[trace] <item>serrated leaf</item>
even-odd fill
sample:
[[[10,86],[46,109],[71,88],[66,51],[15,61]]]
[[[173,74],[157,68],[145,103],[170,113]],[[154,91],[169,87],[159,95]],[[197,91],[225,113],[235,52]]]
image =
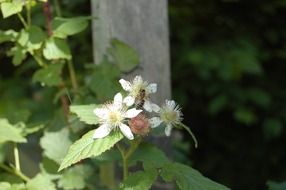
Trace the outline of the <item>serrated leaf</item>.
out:
[[[33,78],[33,82],[40,82],[42,85],[53,86],[59,85],[62,81],[61,76],[62,69],[64,65],[65,64],[59,63],[55,63],[57,64],[51,64],[44,68],[40,69],[34,73]]]
[[[29,181],[28,180],[27,186],[28,190],[56,190],[55,184],[51,181],[50,177],[46,176],[48,175],[39,174],[38,175]]]
[[[1,10],[4,18],[6,18],[15,14],[21,12],[24,4],[23,1],[17,0],[19,1],[15,0],[11,1],[13,2],[5,2],[1,3]]]
[[[84,30],[88,25],[87,17],[75,17],[73,18],[64,19],[62,18],[56,18],[53,23],[54,27],[53,32],[53,36],[60,38],[65,38],[68,36],[76,34]]]
[[[2,43],[8,41],[14,42],[15,41],[18,34],[16,31],[12,30],[8,30],[4,31],[0,31],[0,43]]]
[[[9,142],[11,142],[24,143],[28,141],[21,135],[21,130],[10,124],[7,119],[1,118],[0,119],[0,143]]]
[[[72,143],[69,138],[69,131],[66,129],[62,129],[62,130],[55,132],[45,132],[43,137],[41,138],[40,143],[40,144],[44,151],[44,155],[51,159],[60,164],[62,160],[66,154],[68,150],[68,149]]]
[[[100,139],[93,140],[92,136],[93,136],[95,130],[92,130],[86,134],[80,139],[73,144],[69,149],[68,153],[61,164],[59,171],[60,171],[69,166],[80,161],[80,160],[94,156],[97,156],[110,149],[111,148],[119,141],[123,138],[123,136],[120,132],[116,131],[110,133],[107,137]]]
[[[95,115],[93,111],[99,105],[73,105],[71,106],[70,107],[70,112],[74,113],[79,117],[80,121],[82,121],[88,124],[93,125],[98,124],[99,120],[97,116]]]
[[[82,165],[80,165],[71,168],[64,172],[62,176],[58,182],[58,186],[66,190],[81,189],[83,189],[85,186],[85,180],[90,174],[90,169]]]
[[[169,160],[161,150],[154,146],[150,144],[142,144],[131,157],[130,160],[130,162],[141,161],[143,162],[144,169],[148,170],[149,169],[156,168],[160,168],[164,165],[170,162]],[[153,156],[150,156],[151,155]]]
[[[147,171],[142,171],[130,174],[129,177],[120,184],[120,190],[146,190],[150,189],[152,185],[156,179],[157,178],[157,174],[156,170],[145,170]]]
[[[53,38],[48,39],[45,44],[43,51],[43,54],[45,58],[49,60],[58,59],[66,59],[70,60],[71,58],[71,53],[68,45],[66,41],[67,40],[55,38],[51,37]]]
[[[119,67],[122,72],[128,72],[132,70],[138,65],[140,61],[139,58],[139,54],[131,47],[127,44],[116,39],[112,39],[111,43],[112,47],[113,48],[109,48],[108,51],[112,56],[115,63],[118,64]]]
[[[182,190],[230,190],[230,189],[209,179],[205,177],[200,173],[196,170],[188,166],[178,163],[169,163],[164,166],[161,171],[161,176],[165,181],[169,182],[173,180],[175,180],[178,187]]]

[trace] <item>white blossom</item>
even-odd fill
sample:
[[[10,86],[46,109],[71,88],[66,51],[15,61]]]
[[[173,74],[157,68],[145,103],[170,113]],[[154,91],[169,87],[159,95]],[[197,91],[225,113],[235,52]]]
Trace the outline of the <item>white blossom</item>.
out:
[[[162,106],[158,112],[159,113],[159,117],[154,117],[149,120],[150,124],[152,128],[158,127],[162,122],[166,124],[165,132],[166,136],[170,136],[173,125],[174,126],[178,124],[182,121],[182,115],[181,108],[172,100],[166,100],[164,105]]]
[[[132,106],[134,104],[140,104],[140,102],[143,102],[143,107],[146,111],[150,112],[159,110],[159,106],[158,106],[150,101],[150,94],[158,92],[157,91],[157,84],[155,83],[150,83],[150,84],[146,81],[143,80],[141,76],[136,76],[133,80],[132,82],[127,81],[123,79],[120,79],[119,82],[124,90],[128,92],[128,96],[122,101],[128,106]]]
[[[122,94],[118,93],[114,96],[114,100],[112,103],[106,104],[103,107],[94,109],[94,111],[95,115],[99,118],[100,122],[101,125],[96,129],[94,135],[93,134],[93,139],[102,138],[106,136],[113,130],[119,128],[123,135],[130,140],[134,139],[134,137],[129,127],[125,124],[123,123],[127,120],[126,119],[135,117],[143,110],[138,110],[134,108],[130,109],[126,109],[128,108],[123,104],[123,99]]]

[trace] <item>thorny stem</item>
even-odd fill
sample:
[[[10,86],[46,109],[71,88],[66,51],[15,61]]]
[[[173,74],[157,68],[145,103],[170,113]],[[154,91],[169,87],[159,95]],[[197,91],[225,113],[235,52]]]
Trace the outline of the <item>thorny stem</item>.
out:
[[[133,153],[135,152],[142,140],[142,138],[138,138],[136,139],[132,141],[131,140],[131,144],[128,150],[125,150],[118,142],[116,145],[120,152],[122,157],[123,167],[123,178],[124,180],[128,177],[129,173],[128,169],[129,165],[128,160]]]
[[[6,171],[19,177],[24,181],[27,182],[31,179],[28,177],[20,171],[18,171],[15,169],[9,167],[1,163],[0,164],[0,168]]]

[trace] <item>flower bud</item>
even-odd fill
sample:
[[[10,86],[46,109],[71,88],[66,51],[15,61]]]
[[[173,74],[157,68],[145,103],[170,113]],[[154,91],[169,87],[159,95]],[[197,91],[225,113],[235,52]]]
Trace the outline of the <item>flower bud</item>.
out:
[[[134,134],[138,134],[139,135],[144,136],[148,134],[150,130],[150,126],[149,121],[145,116],[145,115],[141,113],[142,114],[140,114],[133,118],[129,121],[129,126],[131,130]]]

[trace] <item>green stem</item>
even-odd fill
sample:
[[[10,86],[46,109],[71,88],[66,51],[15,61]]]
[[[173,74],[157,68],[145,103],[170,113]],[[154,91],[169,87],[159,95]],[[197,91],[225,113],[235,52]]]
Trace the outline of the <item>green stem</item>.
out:
[[[78,85],[76,75],[73,64],[72,64],[71,60],[69,60],[67,61],[68,65],[68,68],[69,72],[72,85],[74,91],[77,92],[78,88]]]
[[[27,16],[26,14],[27,18],[27,23],[29,27],[31,24],[31,7],[30,0],[28,0],[26,4],[26,12]]]
[[[1,163],[0,164],[0,168],[6,171],[19,177],[24,181],[27,182],[31,179],[25,175],[19,171],[18,171],[15,169],[13,169]]]
[[[57,16],[60,17],[61,17],[62,14],[61,13],[60,5],[58,0],[54,0],[54,5],[56,13]]]
[[[19,151],[16,143],[14,143],[14,149],[13,147],[14,152],[15,166],[15,167],[17,171],[21,171],[20,164],[19,155]]]
[[[195,136],[192,132],[189,127],[188,127],[182,123],[179,125],[182,126],[187,132],[188,130],[188,132],[191,136],[194,142],[195,146],[196,149],[198,146],[198,142]]]
[[[21,22],[25,28],[28,28],[28,26],[25,20],[21,14],[19,13],[17,13],[17,15]]]

